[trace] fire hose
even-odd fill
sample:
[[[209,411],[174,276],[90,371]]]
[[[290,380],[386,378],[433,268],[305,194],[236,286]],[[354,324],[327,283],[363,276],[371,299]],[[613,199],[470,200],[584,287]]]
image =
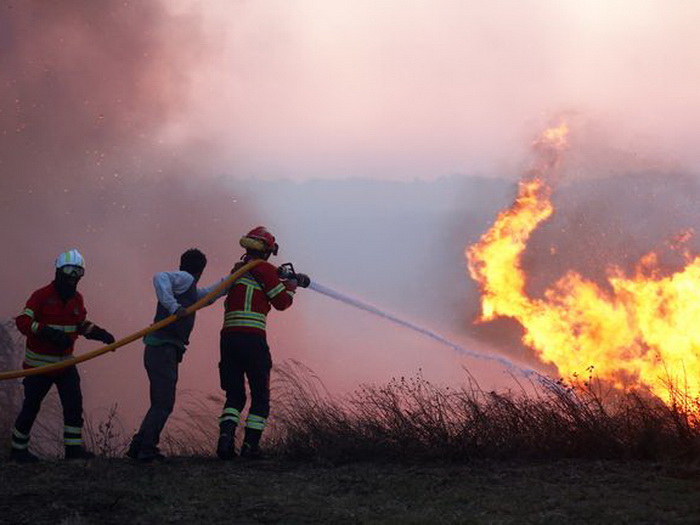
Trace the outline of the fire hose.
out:
[[[19,370],[0,372],[0,381],[41,374],[56,371],[94,358],[128,344],[170,324],[178,319],[174,314],[164,319],[126,337],[105,346],[54,364]],[[261,260],[252,260],[233,272],[213,290],[186,309],[189,315],[211,303],[238,278],[261,262]]]

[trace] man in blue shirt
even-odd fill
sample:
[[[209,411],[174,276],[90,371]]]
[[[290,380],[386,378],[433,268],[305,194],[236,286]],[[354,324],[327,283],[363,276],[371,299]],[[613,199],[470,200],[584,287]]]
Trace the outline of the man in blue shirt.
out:
[[[154,322],[158,322],[172,315],[176,315],[178,319],[172,323],[144,337],[145,348],[144,363],[149,378],[151,406],[145,416],[139,430],[133,437],[127,453],[128,457],[145,462],[164,459],[158,448],[160,435],[174,407],[179,364],[182,360],[195,322],[195,313],[188,314],[186,309],[217,287],[225,278],[206,288],[197,288],[197,284],[207,264],[206,256],[199,249],[190,249],[182,254],[180,261],[180,271],[158,273],[152,278],[158,301]],[[225,289],[220,295],[227,294]]]

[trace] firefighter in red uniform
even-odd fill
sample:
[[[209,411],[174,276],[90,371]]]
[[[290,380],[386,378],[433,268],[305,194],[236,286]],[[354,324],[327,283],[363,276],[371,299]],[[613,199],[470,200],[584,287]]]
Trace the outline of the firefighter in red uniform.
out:
[[[260,458],[259,442],[269,414],[270,402],[270,373],[272,365],[270,352],[266,339],[266,316],[271,309],[284,310],[291,306],[297,283],[294,279],[280,281],[277,267],[267,261],[270,255],[277,255],[278,246],[273,235],[265,227],[257,227],[240,239],[240,244],[247,251],[233,271],[252,260],[263,261],[236,280],[229,290],[225,303],[225,315],[220,342],[220,361],[219,365],[221,388],[226,392],[226,400],[222,414],[219,420],[220,432],[216,454],[223,460],[232,459],[235,455],[234,445],[236,428],[246,401],[245,380],[246,376],[250,387],[251,404],[245,423],[245,435],[240,453],[242,457]]]
[[[24,368],[31,368],[58,363],[72,357],[74,343],[79,335],[108,344],[114,343],[114,338],[109,332],[86,320],[86,312],[82,296],[77,290],[78,282],[85,272],[84,259],[76,249],[60,254],[55,263],[55,278],[52,283],[34,292],[29,299],[23,312],[16,319],[16,324],[20,332],[27,337]],[[65,459],[88,459],[95,456],[83,448],[82,433],[82,398],[79,373],[75,365],[58,371],[24,377],[24,401],[12,432],[11,458],[21,462],[33,462],[39,459],[28,450],[31,429],[40,409],[41,404],[52,385],[56,385],[63,408]]]

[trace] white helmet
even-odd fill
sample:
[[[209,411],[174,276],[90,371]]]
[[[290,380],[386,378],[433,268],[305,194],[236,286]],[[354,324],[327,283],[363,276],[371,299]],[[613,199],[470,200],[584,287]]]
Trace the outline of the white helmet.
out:
[[[59,269],[65,266],[76,266],[85,269],[85,262],[83,257],[75,248],[66,252],[60,254],[57,258],[55,262],[55,267]]]

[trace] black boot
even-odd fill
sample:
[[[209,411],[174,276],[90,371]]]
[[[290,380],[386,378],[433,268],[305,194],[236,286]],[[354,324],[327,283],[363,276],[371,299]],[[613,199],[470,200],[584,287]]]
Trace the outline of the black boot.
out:
[[[260,438],[261,440],[262,430],[254,429],[247,427],[245,432],[244,441],[241,448],[241,458],[252,459],[263,459],[263,456],[259,446]]]
[[[141,447],[141,440],[134,436],[126,453],[126,455],[128,458],[136,460],[138,457]]]
[[[65,460],[77,460],[79,459],[88,460],[92,459],[96,456],[91,452],[86,450],[80,445],[66,445],[65,448]]]
[[[242,445],[240,454],[241,458],[254,460],[265,459],[258,445],[245,442]]]
[[[21,449],[11,448],[10,459],[16,461],[20,463],[35,463],[39,461],[39,458],[33,454],[27,449]]]
[[[237,422],[228,420],[220,423],[220,433],[217,446],[217,456],[222,460],[232,460],[236,455],[234,446],[235,442],[235,433],[237,425]]]
[[[236,455],[234,447],[234,436],[229,433],[221,433],[218,440],[217,449],[217,456],[222,460],[229,460],[233,459]]]

